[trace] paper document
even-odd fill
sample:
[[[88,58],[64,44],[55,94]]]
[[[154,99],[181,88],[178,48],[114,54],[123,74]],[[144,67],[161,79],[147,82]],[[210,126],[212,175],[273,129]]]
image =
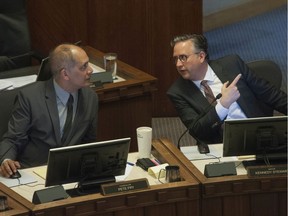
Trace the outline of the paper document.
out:
[[[4,86],[10,86],[7,90],[20,87],[34,82],[36,81],[37,75],[29,75],[27,76],[14,77],[12,78],[0,79],[0,86],[0,90],[2,89],[1,87]]]
[[[32,175],[24,171],[20,170],[18,170],[21,175],[22,176],[18,179],[14,179],[2,177],[0,175],[0,182],[4,184],[8,187],[13,187],[21,185],[29,184],[32,183],[37,182],[36,178]]]
[[[148,174],[155,178],[156,179],[165,177],[166,174],[165,167],[169,165],[168,163],[163,163],[165,164],[162,164],[148,168]],[[160,173],[160,177],[159,175]]]
[[[90,62],[89,63],[89,64],[92,68],[93,69],[93,73],[105,72],[105,69],[102,68]],[[115,83],[125,81],[125,79],[121,77],[116,75],[116,79],[113,79],[113,83]]]
[[[206,154],[200,154],[197,146],[185,146],[181,147],[181,150],[184,155],[190,160],[192,161],[193,160],[210,159],[217,158],[221,158],[223,154],[223,150],[218,148],[217,149],[217,145],[209,145],[210,153]]]
[[[47,166],[40,166],[42,167],[37,167],[33,169],[33,172],[40,177],[45,180],[46,178]]]
[[[3,91],[13,89],[13,83],[11,81],[5,80],[0,80],[0,91]]]
[[[89,63],[89,64],[93,70],[93,73],[101,72],[105,72],[105,69],[102,68],[90,62]]]
[[[129,164],[127,164],[126,167],[125,174],[124,175],[116,176],[115,175],[116,182],[123,181],[128,177],[132,170],[134,166],[133,166]]]

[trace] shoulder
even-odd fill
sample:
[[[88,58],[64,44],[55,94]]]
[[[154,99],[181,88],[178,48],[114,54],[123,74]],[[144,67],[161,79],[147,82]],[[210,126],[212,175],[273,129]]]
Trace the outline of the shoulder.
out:
[[[27,96],[34,96],[38,94],[42,94],[40,93],[44,92],[45,86],[45,82],[41,81],[38,81],[33,83],[20,87],[19,91],[22,95]]]
[[[98,96],[96,92],[92,88],[88,87],[83,87],[85,88],[80,89],[80,93],[82,94],[83,98],[86,98],[92,100],[90,99],[98,101]]]
[[[209,63],[210,64],[216,64],[214,63],[218,64],[216,63],[223,64],[231,64],[231,63],[235,64],[235,62],[244,63],[244,62],[239,55],[234,54],[232,55],[228,55],[214,60],[210,60]]]
[[[184,93],[188,87],[189,89],[195,84],[189,80],[186,80],[181,77],[178,77],[174,82],[169,88],[166,93],[168,95],[181,94],[182,94],[184,90]]]

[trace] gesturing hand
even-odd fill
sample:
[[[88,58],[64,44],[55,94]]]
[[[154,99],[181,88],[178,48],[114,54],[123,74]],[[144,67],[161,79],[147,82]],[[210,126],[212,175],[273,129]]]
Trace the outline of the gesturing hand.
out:
[[[226,108],[229,108],[231,104],[237,100],[240,96],[240,94],[236,85],[239,80],[241,76],[241,74],[238,74],[231,84],[229,86],[229,81],[225,82],[222,87],[221,90],[222,96],[220,100],[221,105]]]

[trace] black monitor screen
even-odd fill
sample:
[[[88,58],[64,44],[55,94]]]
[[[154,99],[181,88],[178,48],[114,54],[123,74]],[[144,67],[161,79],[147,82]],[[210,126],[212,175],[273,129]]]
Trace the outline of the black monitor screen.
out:
[[[223,151],[223,156],[234,156],[255,155],[259,157],[271,157],[271,158],[279,156],[280,157],[287,157],[287,116],[277,116],[273,117],[253,118],[234,120],[225,120],[224,124]]]
[[[82,181],[84,179],[88,177],[99,178],[109,176],[123,175],[125,172],[130,143],[131,138],[125,138],[121,139],[118,139],[106,141],[84,144],[50,149],[48,160],[45,186],[59,185],[69,183]]]

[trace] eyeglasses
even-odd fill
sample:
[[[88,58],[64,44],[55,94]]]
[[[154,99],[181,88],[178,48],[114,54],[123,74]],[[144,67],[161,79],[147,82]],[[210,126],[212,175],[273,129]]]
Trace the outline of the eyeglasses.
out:
[[[189,55],[184,55],[174,56],[173,59],[175,64],[177,64],[178,60],[179,60],[183,63],[187,62],[187,60],[191,55],[196,54],[196,55],[200,53],[200,52],[196,53],[193,53]]]

